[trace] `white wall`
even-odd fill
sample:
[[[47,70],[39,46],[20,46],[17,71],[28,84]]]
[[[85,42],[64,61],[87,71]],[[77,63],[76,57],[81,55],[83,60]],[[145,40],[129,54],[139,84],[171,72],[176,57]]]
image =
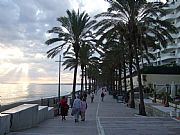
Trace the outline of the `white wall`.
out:
[[[169,75],[165,74],[167,75],[161,74],[143,74],[146,75],[146,80],[148,81],[144,82],[143,80],[143,84],[147,85],[146,86],[151,83],[151,84],[155,84],[153,83],[158,84],[165,84],[163,85],[167,84],[171,84],[173,82],[176,84],[180,84],[180,75]]]

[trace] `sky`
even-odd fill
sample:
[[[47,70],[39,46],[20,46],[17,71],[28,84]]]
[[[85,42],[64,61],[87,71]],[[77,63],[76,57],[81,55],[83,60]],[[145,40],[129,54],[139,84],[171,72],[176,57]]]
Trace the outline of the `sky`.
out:
[[[64,16],[66,15],[66,9],[73,9],[77,10],[78,8],[82,11],[88,12],[90,16],[92,16],[97,13],[99,13],[106,10],[108,4],[103,1],[105,0],[95,0],[97,1],[89,0],[0,0],[0,63],[0,83],[58,83],[58,62],[57,64],[58,56],[53,59],[48,59],[46,52],[52,47],[45,46],[45,41],[50,38],[50,35],[46,32],[50,29],[55,26],[59,26],[58,22],[56,21],[57,17]],[[63,70],[63,66],[61,69],[61,83],[73,83],[73,71]],[[78,74],[78,82],[80,82],[80,77]]]
[[[109,5],[103,0],[0,0],[0,63],[0,83],[58,83],[58,62],[57,64],[58,56],[53,59],[48,59],[46,53],[51,47],[45,45],[45,41],[50,38],[51,35],[46,32],[54,26],[59,26],[56,20],[58,17],[66,15],[66,9],[73,9],[77,10],[78,8],[82,11],[86,11],[91,16],[106,10]],[[73,71],[63,70],[63,66],[61,69],[61,83],[73,83]],[[80,82],[80,77],[78,73],[77,81]]]

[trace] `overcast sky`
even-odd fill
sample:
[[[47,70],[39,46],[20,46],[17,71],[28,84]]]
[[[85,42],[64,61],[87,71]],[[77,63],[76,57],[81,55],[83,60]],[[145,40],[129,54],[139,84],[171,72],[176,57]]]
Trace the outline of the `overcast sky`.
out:
[[[58,80],[58,63],[54,62],[59,58],[49,59],[47,58],[46,53],[49,48],[43,43],[50,37],[46,32],[54,26],[58,26],[58,23],[56,22],[56,18],[62,16],[66,16],[66,9],[76,9],[80,8],[81,12],[85,10],[91,15],[105,11],[107,7],[107,3],[103,0],[44,0],[0,0],[0,63],[0,83],[7,83],[18,82],[22,83],[24,82],[47,83],[56,83]],[[72,72],[66,71],[61,70],[61,81],[64,82],[72,83]]]
[[[66,16],[66,9],[78,9],[78,8],[82,11],[86,10],[91,16],[106,10],[108,5],[104,0],[0,0],[0,83],[12,83],[16,82],[23,83],[33,83],[57,83],[58,79],[58,63],[54,62],[59,58],[49,59],[47,58],[46,53],[49,48],[43,43],[50,37],[46,32],[54,26],[58,26],[58,23],[56,22],[56,18],[62,16]],[[72,72],[66,71],[61,70],[61,82],[72,83]],[[80,78],[78,75],[78,82],[80,82]]]

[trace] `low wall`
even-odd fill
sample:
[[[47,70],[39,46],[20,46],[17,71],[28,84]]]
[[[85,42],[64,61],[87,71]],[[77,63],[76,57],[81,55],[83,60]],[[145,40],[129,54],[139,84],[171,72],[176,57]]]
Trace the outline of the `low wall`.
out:
[[[13,108],[23,104],[39,104],[37,105],[42,106],[55,107],[56,109],[57,105],[58,97],[51,97],[49,98],[44,98],[36,100],[29,101],[19,102],[9,104],[0,106],[0,112]],[[69,106],[71,101],[71,97],[70,95],[66,95],[66,96],[68,100],[68,101]]]
[[[55,116],[54,113],[55,108],[53,107],[48,107],[48,110],[47,119],[50,119],[54,117]]]
[[[36,125],[38,121],[37,122],[38,114],[38,104],[25,104],[18,106],[14,108],[7,110],[1,113],[4,114],[9,114],[10,116],[10,131],[15,131],[23,129],[29,128]]]
[[[155,116],[160,117],[170,117],[170,113],[166,112],[164,112],[152,106],[152,104],[149,104],[145,103],[145,108],[147,116],[153,116],[157,117]],[[138,108],[139,108],[139,103],[141,103],[137,100],[135,100],[135,107]]]
[[[10,132],[10,115],[8,114],[0,114],[0,135],[2,135],[6,134]]]
[[[13,108],[23,104],[37,104],[41,106],[45,106],[54,107],[58,104],[57,103],[58,98],[56,97],[50,97],[52,98],[47,98],[36,100],[22,102],[18,102],[5,105],[1,106],[0,108],[0,112]]]
[[[48,107],[46,106],[38,106],[38,123],[39,123],[45,120],[46,118],[47,120],[48,111]]]

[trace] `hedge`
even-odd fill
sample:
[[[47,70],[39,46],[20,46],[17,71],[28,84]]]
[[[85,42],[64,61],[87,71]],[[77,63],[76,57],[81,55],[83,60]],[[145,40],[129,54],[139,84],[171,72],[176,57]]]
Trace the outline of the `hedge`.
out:
[[[142,74],[174,74],[179,75],[180,73],[180,66],[171,66],[173,67],[169,66],[146,66],[148,67],[144,67],[142,70]]]

